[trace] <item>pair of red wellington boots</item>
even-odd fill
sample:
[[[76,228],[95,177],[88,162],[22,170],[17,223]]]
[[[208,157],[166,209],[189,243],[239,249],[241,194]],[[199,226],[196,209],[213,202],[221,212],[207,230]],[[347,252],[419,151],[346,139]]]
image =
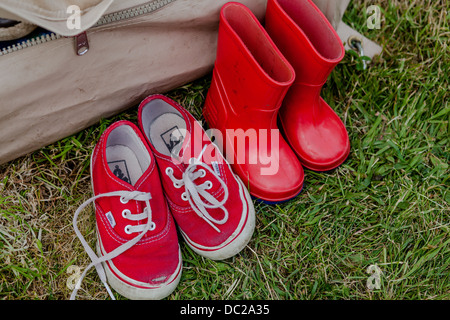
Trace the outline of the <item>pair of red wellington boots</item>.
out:
[[[196,253],[214,260],[226,259],[239,253],[251,239],[255,226],[255,214],[252,200],[244,183],[236,176],[218,148],[208,137],[201,126],[188,111],[169,98],[161,95],[151,95],[140,104],[138,114],[139,127],[128,121],[118,121],[109,126],[102,135],[91,156],[91,180],[94,196],[81,205],[75,213],[73,223],[75,231],[92,262],[85,270],[78,281],[71,297],[75,298],[84,277],[90,268],[95,267],[99,276],[113,299],[113,295],[107,283],[122,295],[130,299],[160,299],[169,295],[176,287],[180,280],[182,268],[182,261],[176,225],[186,244]],[[78,218],[81,211],[91,203],[95,205],[97,241],[97,254],[89,245],[78,228]]]
[[[303,189],[304,175],[303,166],[314,171],[326,171],[336,168],[344,162],[351,150],[347,131],[341,120],[328,104],[320,97],[321,89],[334,67],[342,60],[345,53],[341,40],[326,18],[311,0],[268,0],[264,28],[250,10],[242,4],[231,2],[221,8],[217,53],[212,79],[203,110],[203,114],[209,126],[222,135],[221,147],[237,173],[249,188],[251,195],[269,203],[286,201],[296,196]],[[282,129],[282,135],[278,135],[279,123]]]

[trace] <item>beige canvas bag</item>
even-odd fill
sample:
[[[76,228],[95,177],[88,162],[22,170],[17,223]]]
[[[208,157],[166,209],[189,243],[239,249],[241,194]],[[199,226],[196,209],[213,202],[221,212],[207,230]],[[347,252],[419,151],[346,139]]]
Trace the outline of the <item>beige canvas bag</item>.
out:
[[[146,95],[157,92],[164,92],[192,81],[210,72],[214,62],[217,31],[220,9],[225,0],[68,0],[0,0],[0,17],[29,21],[56,33],[23,47],[4,50],[0,56],[0,164],[52,143],[94,124],[102,117],[108,117],[139,103]],[[67,13],[67,8],[75,3],[80,9],[81,29],[68,29],[67,22],[74,12]],[[264,16],[266,0],[240,0],[260,18]],[[76,41],[85,46],[84,33],[82,37],[72,37],[85,31],[90,50],[82,56],[77,56]]]
[[[0,51],[0,164],[4,163],[66,137],[96,123],[101,117],[109,117],[137,104],[146,96],[152,93],[162,93],[192,81],[209,73],[214,65],[220,8],[228,1],[224,0],[11,0],[0,0],[0,17],[33,23],[54,33],[33,41]],[[338,25],[343,12],[340,3],[347,0],[315,0],[333,24]],[[253,11],[259,19],[263,19],[267,0],[239,0]],[[74,11],[74,4],[79,10]]]

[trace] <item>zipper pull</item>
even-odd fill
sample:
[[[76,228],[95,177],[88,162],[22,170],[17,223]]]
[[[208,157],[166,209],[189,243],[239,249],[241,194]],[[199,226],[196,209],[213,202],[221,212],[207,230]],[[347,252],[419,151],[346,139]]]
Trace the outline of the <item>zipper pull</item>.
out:
[[[89,51],[89,43],[86,31],[75,36],[76,50],[76,54],[79,56],[81,56],[85,54]]]

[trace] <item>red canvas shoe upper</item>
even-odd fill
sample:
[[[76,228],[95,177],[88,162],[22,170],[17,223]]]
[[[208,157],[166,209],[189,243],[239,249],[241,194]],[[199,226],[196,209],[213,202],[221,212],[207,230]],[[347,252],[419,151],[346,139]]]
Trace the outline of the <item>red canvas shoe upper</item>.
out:
[[[153,95],[144,100],[139,107],[139,124],[146,137],[158,163],[163,187],[165,191],[171,211],[183,236],[191,247],[196,251],[213,259],[223,259],[235,254],[250,240],[254,226],[254,210],[247,191],[241,181],[235,176],[230,167],[217,148],[206,135],[201,126],[189,112],[167,97],[160,95]]]
[[[120,293],[131,298],[160,298],[155,292],[177,280],[181,271],[181,260],[175,224],[171,215],[164,196],[155,160],[142,134],[135,125],[127,121],[120,121],[111,125],[103,134],[95,148],[91,160],[91,176],[94,194],[97,234],[100,257],[96,256],[90,248],[86,248],[92,260],[103,259],[108,272],[113,275],[114,282],[108,276],[108,282]],[[119,282],[119,288],[113,286],[115,282]],[[103,273],[97,262],[97,270]]]

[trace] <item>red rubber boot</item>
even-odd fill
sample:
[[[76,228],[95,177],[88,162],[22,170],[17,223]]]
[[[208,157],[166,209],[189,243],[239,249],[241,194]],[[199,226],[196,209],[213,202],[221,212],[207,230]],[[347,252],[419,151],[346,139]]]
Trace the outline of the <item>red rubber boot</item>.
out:
[[[333,69],[344,57],[345,51],[341,40],[327,19],[311,0],[269,0],[267,7],[265,25],[267,31],[277,46],[294,68],[296,75],[295,81],[288,92],[280,110],[280,120],[286,138],[304,166],[315,171],[326,171],[336,168],[344,162],[350,151],[350,145],[347,131],[340,118],[320,96],[321,89]]]
[[[227,157],[235,172],[249,188],[251,195],[269,203],[286,201],[297,195],[302,189],[304,177],[303,169],[295,154],[279,133],[277,125],[278,111],[285,96],[295,77],[295,73],[288,61],[282,55],[252,12],[242,4],[230,2],[222,7],[220,19],[217,54],[211,86],[208,92],[203,112],[209,127],[220,131]]]

